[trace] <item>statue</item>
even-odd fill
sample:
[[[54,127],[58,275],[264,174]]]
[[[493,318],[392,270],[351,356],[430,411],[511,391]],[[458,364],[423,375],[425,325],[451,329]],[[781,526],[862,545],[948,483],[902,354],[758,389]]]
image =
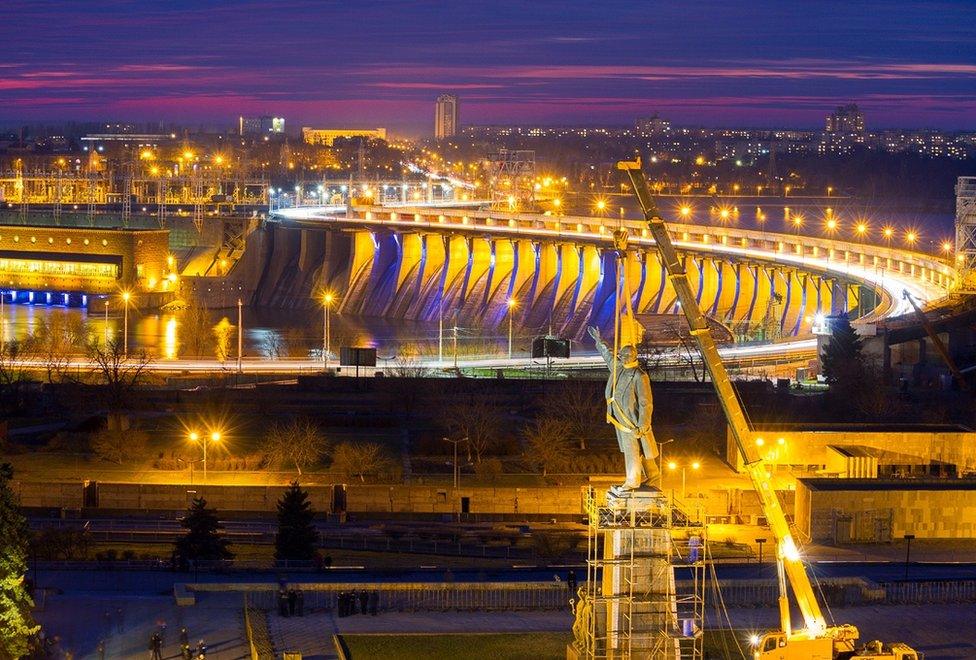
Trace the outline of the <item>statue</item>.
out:
[[[637,345],[642,341],[644,329],[631,314],[625,314],[620,317],[619,346],[616,357],[612,353],[612,348],[605,345],[598,327],[590,327],[588,331],[595,341],[597,349],[610,369],[610,377],[606,386],[607,420],[615,429],[619,447],[625,458],[626,479],[621,486],[616,487],[618,491],[628,491],[650,486],[660,473],[657,464],[658,450],[651,424],[653,408],[652,392],[648,375],[638,360]]]

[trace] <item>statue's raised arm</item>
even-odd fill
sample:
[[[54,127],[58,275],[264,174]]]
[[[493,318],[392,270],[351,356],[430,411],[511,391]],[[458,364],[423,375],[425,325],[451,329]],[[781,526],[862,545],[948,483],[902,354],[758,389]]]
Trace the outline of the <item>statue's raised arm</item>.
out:
[[[613,355],[603,340],[599,328],[595,326],[588,326],[588,334],[594,339],[596,348],[604,360],[608,367],[612,366]]]

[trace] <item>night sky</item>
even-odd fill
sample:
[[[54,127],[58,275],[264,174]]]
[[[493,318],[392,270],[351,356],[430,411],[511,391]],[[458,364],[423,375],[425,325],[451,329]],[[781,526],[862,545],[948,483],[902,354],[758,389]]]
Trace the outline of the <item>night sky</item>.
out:
[[[865,110],[869,129],[890,126],[976,129],[976,1],[951,2],[791,2],[764,0],[759,2],[537,1],[348,2],[159,0],[152,2],[5,0],[0,27],[0,120],[78,119],[229,123],[240,114],[283,114],[291,125],[381,126],[414,133],[432,131],[433,97],[447,90],[461,95],[462,123],[630,124],[635,116],[658,112],[678,125],[819,127],[833,106],[854,100]]]

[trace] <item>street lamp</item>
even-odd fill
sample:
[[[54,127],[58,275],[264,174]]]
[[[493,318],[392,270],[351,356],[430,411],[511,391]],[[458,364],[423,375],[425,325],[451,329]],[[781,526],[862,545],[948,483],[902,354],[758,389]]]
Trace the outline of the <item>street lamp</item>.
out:
[[[514,311],[517,305],[515,298],[509,297],[506,303],[508,308],[508,326],[508,357],[511,361],[513,357],[513,323]]]
[[[680,467],[682,477],[681,498],[685,500],[686,492],[686,479],[687,469],[690,468],[693,472],[697,472],[701,467],[700,462],[694,461],[688,465],[680,465],[674,461],[670,461],[667,465],[669,471],[674,472]]]
[[[204,483],[207,483],[207,448],[208,442],[213,443],[220,442],[222,435],[220,431],[215,430],[207,435],[202,435],[196,431],[191,431],[188,435],[188,439],[193,442],[200,442],[203,453],[203,461]]]
[[[906,542],[906,551],[905,564],[904,579],[908,580],[909,573],[910,553],[910,549],[911,541],[916,538],[914,534],[904,534],[904,538]]]
[[[124,338],[123,355],[127,360],[128,354],[128,312],[129,302],[131,298],[131,293],[128,291],[123,291],[121,295],[124,309]]]
[[[237,365],[238,373],[242,373],[242,351],[243,345],[242,336],[243,328],[242,311],[243,303],[240,297],[237,302],[238,310],[238,321],[237,344]]]
[[[452,443],[454,446],[453,471],[453,483],[455,489],[459,488],[459,474],[460,476],[458,461],[458,445],[461,443],[467,442],[468,438],[466,437],[460,439],[454,440],[444,437],[443,441]]]
[[[323,293],[323,366],[324,370],[328,369],[329,354],[331,346],[331,339],[330,312],[332,304],[334,300],[334,295],[330,292]]]

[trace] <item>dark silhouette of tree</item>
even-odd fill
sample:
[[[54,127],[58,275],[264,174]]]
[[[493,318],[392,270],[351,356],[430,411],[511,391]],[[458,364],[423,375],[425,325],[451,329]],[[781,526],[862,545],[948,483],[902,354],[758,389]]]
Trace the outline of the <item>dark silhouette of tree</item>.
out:
[[[32,379],[27,366],[35,357],[28,343],[14,340],[4,342],[0,349],[0,412],[12,413],[21,412],[29,403],[29,386]]]
[[[127,460],[140,461],[145,457],[145,453],[148,443],[148,435],[143,431],[136,429],[125,429],[110,426],[99,431],[92,437],[91,447],[95,454],[107,461],[121,465]]]
[[[300,476],[303,469],[317,464],[325,454],[328,448],[328,444],[319,427],[311,420],[300,418],[284,424],[276,423],[271,426],[265,440],[265,450],[269,463],[276,466],[292,463]]]
[[[555,382],[551,384],[542,402],[543,416],[560,419],[567,425],[566,431],[569,438],[575,441],[581,450],[585,450],[590,440],[607,436],[609,427],[606,421],[606,411],[607,405],[602,390],[595,387],[590,381],[576,380],[563,382]]]
[[[824,347],[821,356],[821,364],[824,377],[832,390],[843,390],[850,391],[854,388],[864,375],[864,359],[862,354],[863,340],[856,334],[846,314],[831,320],[831,332],[830,339]]]
[[[88,347],[88,356],[95,378],[106,386],[108,404],[113,411],[123,407],[128,394],[140,383],[144,380],[148,373],[147,369],[150,360],[145,351],[131,352],[127,355],[121,339],[111,339],[104,345],[97,341],[92,341]]]
[[[573,449],[569,439],[569,426],[564,420],[554,417],[541,417],[524,429],[522,434],[525,441],[524,456],[526,461],[535,468],[540,469],[544,478],[550,470],[555,471],[567,468],[572,456]]]
[[[285,492],[277,504],[277,512],[278,528],[275,540],[275,558],[279,560],[312,560],[315,556],[319,535],[313,524],[314,512],[308,498],[308,492],[301,489],[296,480]]]
[[[503,423],[502,418],[503,412],[498,405],[480,398],[473,398],[456,402],[445,408],[441,416],[443,425],[456,435],[466,438],[469,463],[472,459],[473,451],[475,463],[480,463],[486,454],[499,444]]]
[[[393,468],[394,464],[381,445],[371,442],[345,442],[338,445],[333,454],[330,469],[335,472],[351,477],[359,477],[361,482],[365,482],[367,476],[378,476],[384,473],[389,473]]]
[[[180,566],[186,566],[190,561],[203,560],[219,560],[232,559],[235,554],[228,549],[229,542],[219,534],[221,527],[218,522],[216,510],[207,508],[206,500],[202,497],[194,499],[188,510],[188,515],[182,520],[182,526],[188,531],[176,540],[174,556]]]
[[[30,536],[26,519],[21,513],[10,485],[13,475],[12,467],[6,463],[0,466],[0,553],[0,658],[19,658],[28,654],[30,639],[39,629],[32,616],[33,601],[26,588],[25,579],[27,568],[27,552]]]

